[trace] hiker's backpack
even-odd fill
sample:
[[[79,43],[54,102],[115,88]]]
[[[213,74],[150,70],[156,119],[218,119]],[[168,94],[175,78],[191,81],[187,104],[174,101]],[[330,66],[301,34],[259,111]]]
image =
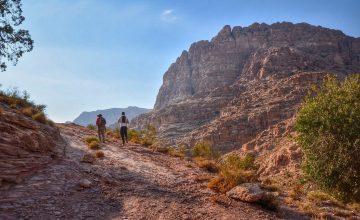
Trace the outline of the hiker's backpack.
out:
[[[124,116],[121,116],[121,123],[126,123],[126,118],[127,120],[126,116],[122,115]]]
[[[105,118],[101,117],[100,122],[100,126],[105,126],[106,125],[106,121]]]

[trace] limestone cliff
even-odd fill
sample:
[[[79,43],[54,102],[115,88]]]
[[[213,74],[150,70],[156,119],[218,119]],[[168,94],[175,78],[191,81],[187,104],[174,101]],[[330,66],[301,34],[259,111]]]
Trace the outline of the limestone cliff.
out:
[[[162,143],[169,145],[184,144],[191,145],[202,140],[207,140],[213,143],[215,147],[224,152],[238,149],[271,126],[293,117],[310,84],[319,83],[326,73],[333,73],[342,77],[348,74],[360,72],[360,39],[347,36],[340,31],[303,23],[295,24],[284,22],[270,25],[256,23],[248,27],[234,27],[226,26],[210,41],[200,41],[191,45],[189,50],[183,52],[164,74],[163,83],[160,89],[152,112],[139,116],[131,122],[133,126],[140,128],[147,124],[153,124],[159,129]]]

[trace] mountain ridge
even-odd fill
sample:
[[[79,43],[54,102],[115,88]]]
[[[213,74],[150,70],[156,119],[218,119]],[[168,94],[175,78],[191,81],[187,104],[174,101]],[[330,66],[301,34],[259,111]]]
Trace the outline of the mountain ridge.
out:
[[[139,115],[150,111],[150,109],[143,108],[135,106],[129,106],[126,108],[112,108],[100,110],[92,111],[85,111],[81,113],[78,117],[73,120],[73,123],[78,124],[84,126],[91,124],[95,124],[97,114],[101,114],[106,118],[107,122],[107,125],[111,126],[116,123],[121,114],[121,112],[125,112],[127,116],[130,120]]]

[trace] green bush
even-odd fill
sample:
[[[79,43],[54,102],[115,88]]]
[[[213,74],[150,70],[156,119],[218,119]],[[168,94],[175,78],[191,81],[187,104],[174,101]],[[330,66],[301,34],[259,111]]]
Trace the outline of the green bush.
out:
[[[328,76],[321,87],[313,87],[310,91],[299,111],[295,126],[298,133],[297,141],[301,146],[304,153],[303,169],[308,178],[312,180],[316,183],[324,190],[345,201],[350,200],[360,200],[360,96],[360,74],[355,74],[347,78],[340,84],[334,76]]]
[[[209,159],[215,159],[219,158],[220,155],[219,152],[216,151],[210,143],[206,142],[200,142],[195,145],[192,150],[192,155],[195,157],[201,157]]]

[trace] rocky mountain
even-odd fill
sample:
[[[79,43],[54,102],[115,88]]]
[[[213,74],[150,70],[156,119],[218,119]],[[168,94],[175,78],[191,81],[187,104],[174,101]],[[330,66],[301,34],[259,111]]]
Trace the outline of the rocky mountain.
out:
[[[159,91],[153,111],[135,118],[131,123],[140,129],[148,123],[157,126],[163,145],[179,145],[183,144],[191,146],[197,142],[205,140],[211,143],[221,151],[226,152],[239,149],[258,150],[262,152],[274,149],[279,142],[270,138],[282,136],[285,131],[291,132],[292,123],[284,123],[293,118],[310,84],[321,82],[324,76],[329,73],[336,74],[340,77],[355,73],[360,73],[360,38],[349,37],[340,31],[304,23],[294,24],[285,22],[268,25],[256,23],[248,27],[231,27],[227,25],[213,38],[209,41],[205,40],[193,43],[188,51],[184,51],[164,74],[163,83]],[[261,140],[259,135],[270,129],[272,133],[267,135],[267,144],[259,144],[256,140]]]
[[[127,116],[130,120],[139,115],[150,111],[150,109],[141,108],[133,106],[130,106],[126,108],[114,108],[102,110],[93,111],[89,112],[83,112],[72,122],[83,126],[85,126],[91,124],[95,124],[96,118],[98,114],[102,114],[106,119],[107,121],[107,125],[110,126],[116,123],[118,119],[122,112],[125,112]]]

